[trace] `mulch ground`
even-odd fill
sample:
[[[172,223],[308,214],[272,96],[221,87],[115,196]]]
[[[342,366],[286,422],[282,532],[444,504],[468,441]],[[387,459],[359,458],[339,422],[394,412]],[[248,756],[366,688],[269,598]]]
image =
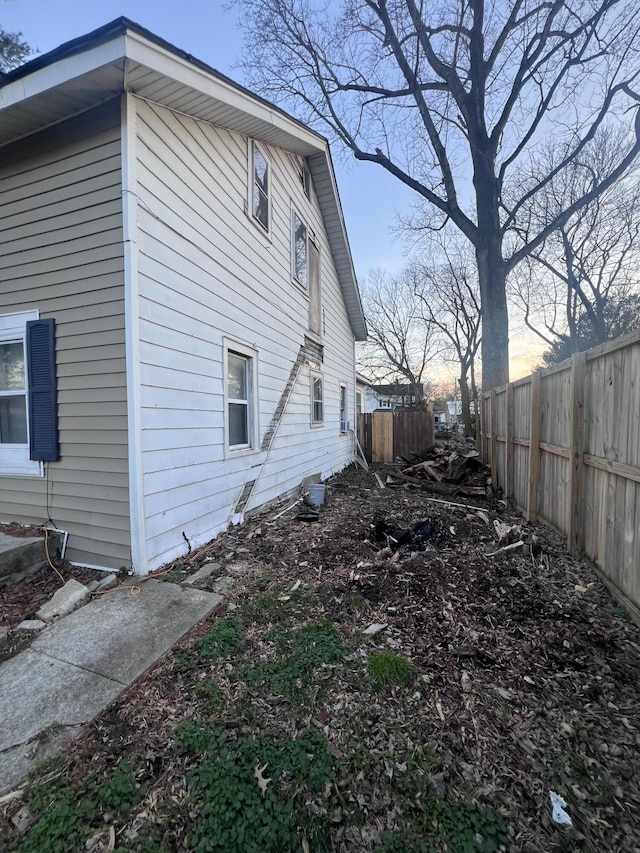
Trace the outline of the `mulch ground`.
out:
[[[232,530],[174,567],[169,578],[177,581],[209,559],[219,564],[210,581],[231,571],[238,580],[223,609],[202,624],[111,707],[71,749],[59,774],[78,796],[108,781],[124,760],[131,769],[140,797],[128,812],[110,806],[88,816],[78,842],[66,849],[156,851],[254,849],[253,842],[217,843],[197,829],[211,817],[198,784],[206,751],[190,751],[176,741],[176,729],[186,723],[214,732],[223,753],[233,743],[253,743],[267,731],[291,744],[311,729],[321,737],[333,768],[319,791],[289,779],[256,765],[254,781],[265,803],[279,791],[324,829],[316,838],[303,820],[296,845],[255,849],[365,851],[639,851],[640,840],[640,633],[586,563],[565,553],[564,541],[546,527],[526,524],[506,503],[492,498],[441,502],[416,485],[381,490],[372,475],[354,467],[328,482],[326,501],[315,524],[296,519],[301,503],[276,519],[283,506]],[[294,691],[287,692],[280,660],[292,660],[297,634],[311,625],[323,632],[328,657],[308,678],[300,667]],[[10,850],[31,850],[29,838],[41,816],[32,802],[29,831],[15,829],[21,798],[4,804],[0,830]],[[213,626],[224,619],[242,630],[242,643],[206,658],[203,651]],[[412,665],[407,678],[377,682],[371,662],[383,652]],[[553,822],[549,791],[563,796],[572,827]],[[523,526],[499,541],[494,522]],[[330,658],[332,629],[337,631],[344,650]]]

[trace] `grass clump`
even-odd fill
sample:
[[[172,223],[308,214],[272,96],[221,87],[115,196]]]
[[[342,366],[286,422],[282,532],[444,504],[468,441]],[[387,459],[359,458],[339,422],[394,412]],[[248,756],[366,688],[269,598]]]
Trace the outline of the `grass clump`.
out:
[[[189,848],[199,853],[222,851],[229,853],[287,853],[300,850],[303,836],[314,841],[313,849],[324,850],[327,834],[323,821],[313,817],[303,806],[312,792],[318,792],[334,775],[334,763],[324,738],[316,729],[306,729],[293,740],[286,740],[272,733],[256,737],[228,737],[220,727],[206,728],[194,721],[180,727],[176,734],[177,743],[201,758],[197,766],[186,775],[192,806],[191,814],[197,814],[191,823],[188,840]]]
[[[369,673],[377,690],[391,685],[404,686],[410,684],[414,677],[414,668],[412,663],[404,658],[387,652],[379,652],[371,655],[368,662]]]
[[[425,837],[444,842],[449,850],[459,853],[495,853],[507,844],[506,826],[501,815],[493,809],[465,801],[450,803],[440,800],[428,800],[425,812]]]
[[[270,638],[275,642],[278,652],[278,659],[263,666],[258,670],[248,670],[245,674],[246,680],[254,685],[268,683],[273,692],[290,697],[298,690],[307,686],[311,680],[314,672],[318,667],[335,663],[343,658],[347,650],[337,629],[328,622],[324,621],[305,626],[296,630],[274,629],[270,634]]]
[[[223,703],[222,693],[218,685],[214,682],[210,680],[206,680],[196,685],[195,692],[197,697],[206,710],[210,711],[214,711],[222,707]]]
[[[135,780],[132,767],[128,762],[120,761],[112,777],[101,785],[98,792],[98,797],[102,805],[108,810],[118,812],[123,815],[127,815],[144,795],[148,789],[148,783],[138,784]]]
[[[358,613],[366,611],[369,609],[369,604],[365,598],[359,594],[353,593],[346,596],[342,599],[342,606],[350,612],[354,612]]]
[[[66,782],[61,769],[61,761],[53,765],[53,774],[44,780],[30,786],[26,794],[26,802],[33,813],[39,817],[14,847],[8,849],[17,853],[67,853],[80,845],[90,832],[89,826],[96,813],[95,805],[88,795],[82,795]]]
[[[194,647],[200,659],[212,662],[221,657],[229,656],[241,650],[244,646],[244,638],[242,626],[236,619],[220,619],[215,622],[207,634],[195,643]]]

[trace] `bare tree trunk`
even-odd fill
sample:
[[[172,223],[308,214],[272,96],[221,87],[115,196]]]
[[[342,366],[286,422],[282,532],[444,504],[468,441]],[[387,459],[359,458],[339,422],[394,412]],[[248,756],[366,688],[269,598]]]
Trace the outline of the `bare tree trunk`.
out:
[[[470,396],[467,366],[463,364],[459,381],[461,398],[462,417],[464,425],[464,433],[466,437],[472,436],[474,431],[470,403]]]
[[[491,241],[491,245],[478,247],[476,251],[482,310],[482,380],[483,388],[490,389],[509,382],[508,322],[508,315],[506,295],[506,276],[504,264],[501,255],[500,238],[496,235]]]

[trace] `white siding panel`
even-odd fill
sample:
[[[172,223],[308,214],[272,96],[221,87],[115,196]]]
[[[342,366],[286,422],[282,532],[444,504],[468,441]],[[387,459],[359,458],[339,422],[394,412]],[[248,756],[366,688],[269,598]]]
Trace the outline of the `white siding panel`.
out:
[[[354,398],[354,343],[317,201],[306,198],[288,153],[270,147],[272,229],[268,238],[247,216],[249,140],[240,136],[138,101],[138,158],[142,438],[148,568],[154,568],[186,551],[185,535],[194,547],[208,540],[227,526],[246,483],[258,478],[247,511],[298,487],[303,478],[318,472],[325,478],[351,461],[351,439],[339,436],[339,384],[347,382],[350,413]],[[258,412],[260,441],[266,432],[308,329],[308,297],[291,279],[290,236],[292,202],[316,236],[321,248],[322,304],[325,312],[324,365],[325,424],[318,428],[310,428],[310,380],[308,366],[302,366],[270,452],[224,456],[223,344],[226,337],[253,348],[258,352]]]
[[[123,302],[124,296],[120,151],[120,113],[119,100],[0,152],[0,313],[38,308],[41,317],[54,317],[57,333],[58,406],[61,461],[47,464],[49,479],[0,476],[0,517],[39,525],[50,515],[60,527],[69,531],[68,559],[116,568],[130,563],[127,442],[127,414]]]

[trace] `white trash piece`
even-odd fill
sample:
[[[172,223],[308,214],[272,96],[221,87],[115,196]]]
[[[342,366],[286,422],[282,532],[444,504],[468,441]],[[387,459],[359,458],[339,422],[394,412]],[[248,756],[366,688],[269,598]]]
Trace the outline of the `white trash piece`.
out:
[[[564,809],[567,804],[563,797],[551,790],[549,792],[552,808],[552,818],[554,822],[561,825],[572,826],[572,821],[570,817]]]
[[[310,484],[308,487],[308,502],[314,506],[319,506],[324,503],[325,495],[325,484]]]

